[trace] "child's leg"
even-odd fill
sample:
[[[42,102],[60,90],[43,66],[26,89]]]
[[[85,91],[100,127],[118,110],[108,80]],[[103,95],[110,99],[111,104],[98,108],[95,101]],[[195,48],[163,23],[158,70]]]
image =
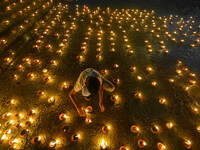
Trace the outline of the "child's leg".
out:
[[[102,78],[103,80],[103,84],[102,82],[103,86],[103,89],[108,92],[113,92],[115,89],[114,85],[109,81],[107,80],[108,79]]]

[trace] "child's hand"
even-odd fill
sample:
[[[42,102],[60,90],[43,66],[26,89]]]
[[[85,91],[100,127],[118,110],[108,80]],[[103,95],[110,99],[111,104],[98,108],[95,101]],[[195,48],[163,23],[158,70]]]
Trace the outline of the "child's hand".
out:
[[[80,108],[81,109],[77,109],[78,113],[80,117],[84,117],[86,114],[84,109]]]

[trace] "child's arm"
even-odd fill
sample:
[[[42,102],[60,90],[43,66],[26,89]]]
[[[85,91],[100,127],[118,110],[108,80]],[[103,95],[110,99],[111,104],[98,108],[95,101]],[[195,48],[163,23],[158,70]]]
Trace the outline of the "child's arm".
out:
[[[79,116],[85,116],[85,113],[83,109],[80,109],[82,108],[78,105],[77,100],[75,96],[76,92],[77,93],[73,88],[69,94],[69,96],[71,100],[76,108],[78,112]]]
[[[105,108],[103,104],[103,87],[104,86],[100,85],[99,92],[99,105],[102,113],[103,112],[105,111]]]

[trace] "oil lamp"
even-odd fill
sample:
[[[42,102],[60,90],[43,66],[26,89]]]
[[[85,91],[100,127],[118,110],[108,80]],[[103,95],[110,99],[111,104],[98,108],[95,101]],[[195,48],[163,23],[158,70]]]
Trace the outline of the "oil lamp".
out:
[[[104,139],[102,139],[100,146],[101,149],[106,149],[107,147],[107,141],[106,143]]]
[[[162,143],[160,142],[158,143],[157,144],[157,148],[160,150],[166,150],[166,146]]]
[[[20,136],[23,138],[27,135],[28,131],[29,130],[25,128],[20,131]]]
[[[31,144],[37,145],[35,144],[40,144],[41,142],[41,136],[37,136],[33,137],[31,141],[33,143]]]
[[[92,106],[87,106],[85,110],[87,114],[88,113],[89,113],[93,111],[93,110]]]
[[[87,116],[85,120],[85,124],[89,125],[88,124],[92,123],[92,119],[88,117]]]
[[[53,148],[56,147],[57,144],[61,142],[60,141],[58,138],[56,141],[52,141],[49,143],[49,147]]]
[[[138,92],[139,93],[135,93],[135,97],[138,98],[142,98],[142,94]]]
[[[139,139],[138,142],[138,146],[141,148],[143,148],[147,145],[145,141],[141,139]]]
[[[159,132],[159,127],[157,125],[153,125],[151,128],[151,132],[156,134],[157,133]]]
[[[129,149],[124,146],[122,146],[118,149],[121,150],[127,150]]]
[[[170,129],[174,126],[172,122],[168,122],[167,124],[166,122],[166,126],[169,130]]]
[[[191,148],[191,144],[192,144],[190,140],[186,140],[185,142],[184,140],[184,146],[189,149]]]
[[[68,118],[67,115],[62,113],[62,114],[59,115],[59,120],[64,120]]]
[[[102,128],[102,132],[105,133],[106,133],[110,130],[110,126],[108,126],[104,125]]]
[[[138,126],[134,125],[132,125],[131,128],[131,132],[136,133],[140,132],[139,131],[139,130]]]
[[[80,134],[74,134],[71,136],[71,140],[74,142],[77,142],[80,138]]]

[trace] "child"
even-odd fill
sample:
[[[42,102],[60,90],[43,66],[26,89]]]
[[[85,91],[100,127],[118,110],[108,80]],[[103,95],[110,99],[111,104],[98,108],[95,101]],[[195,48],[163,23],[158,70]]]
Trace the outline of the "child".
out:
[[[107,91],[107,92],[111,92],[114,91],[115,88],[113,84],[109,81],[102,77],[101,77],[100,73],[92,68],[88,68],[81,72],[78,79],[75,84],[74,87],[69,94],[69,96],[71,100],[76,108],[78,112],[79,116],[85,116],[85,113],[83,109],[81,109],[81,108],[77,102],[75,95],[75,94],[81,90],[82,90],[82,95],[86,97],[91,96],[89,95],[94,94],[98,92],[99,92],[99,105],[102,113],[103,111],[104,113],[105,108],[103,104],[103,89]]]

